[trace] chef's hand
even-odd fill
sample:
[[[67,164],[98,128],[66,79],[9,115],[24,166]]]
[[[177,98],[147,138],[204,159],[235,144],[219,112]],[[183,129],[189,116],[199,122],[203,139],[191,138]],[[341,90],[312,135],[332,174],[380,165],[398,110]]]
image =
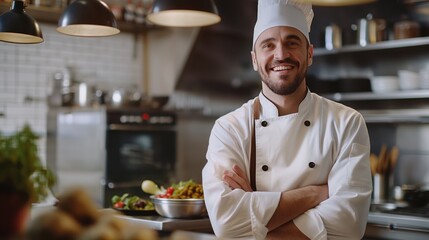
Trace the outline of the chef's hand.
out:
[[[243,190],[247,192],[251,192],[253,191],[250,185],[250,183],[244,171],[235,164],[234,164],[232,168],[232,170],[225,170],[223,174],[223,181],[232,189],[236,189],[238,188]]]

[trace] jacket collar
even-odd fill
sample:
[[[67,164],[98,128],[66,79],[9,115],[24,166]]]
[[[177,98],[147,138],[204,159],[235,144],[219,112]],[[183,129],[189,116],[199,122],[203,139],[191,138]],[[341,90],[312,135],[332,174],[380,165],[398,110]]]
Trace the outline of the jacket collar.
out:
[[[276,107],[274,103],[273,103],[267,98],[265,96],[261,91],[259,95],[260,102],[261,106],[261,118],[270,118],[277,117],[279,116],[277,107]],[[307,92],[305,97],[301,103],[300,104],[298,110],[298,114],[302,114],[307,111],[308,111],[309,107],[311,104],[313,96],[312,96],[311,92],[307,88]]]

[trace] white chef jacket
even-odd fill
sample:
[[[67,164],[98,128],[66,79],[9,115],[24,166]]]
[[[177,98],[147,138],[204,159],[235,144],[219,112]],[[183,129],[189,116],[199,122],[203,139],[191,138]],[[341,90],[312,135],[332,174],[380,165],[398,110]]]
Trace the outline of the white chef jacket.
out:
[[[211,132],[207,154],[207,162],[202,171],[205,200],[210,220],[215,233],[219,237],[250,237],[250,239],[264,239],[268,231],[266,226],[277,207],[280,200],[281,192],[301,187],[329,183],[329,198],[292,221],[309,239],[361,239],[365,230],[369,208],[372,188],[369,162],[370,144],[366,125],[361,114],[351,108],[319,96],[309,91],[301,103],[297,113],[279,116],[276,106],[260,93],[260,119],[255,121],[256,157],[256,192],[245,192],[240,189],[231,190],[222,180],[223,170],[230,170],[235,163],[249,175],[250,169],[249,163],[254,99],[250,100],[238,109],[217,119]]]

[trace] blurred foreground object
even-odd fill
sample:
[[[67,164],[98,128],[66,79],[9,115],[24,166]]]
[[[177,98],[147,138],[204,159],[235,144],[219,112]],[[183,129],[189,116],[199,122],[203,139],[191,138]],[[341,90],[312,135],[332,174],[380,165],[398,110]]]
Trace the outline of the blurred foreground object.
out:
[[[0,206],[0,236],[6,238],[21,234],[23,231],[28,218],[31,205],[32,202],[39,202],[43,200],[48,196],[50,189],[55,183],[55,179],[52,172],[43,166],[39,157],[37,145],[38,137],[27,124],[21,130],[11,135],[5,136],[0,133],[0,196],[2,203]]]
[[[126,224],[123,219],[116,217],[121,214],[113,210],[100,211],[92,201],[88,193],[80,188],[75,188],[69,190],[59,197],[57,208],[40,214],[30,222],[26,234],[26,239],[33,240],[97,240],[105,239],[118,240],[155,240],[159,239],[158,234],[155,230],[150,229],[139,226]]]

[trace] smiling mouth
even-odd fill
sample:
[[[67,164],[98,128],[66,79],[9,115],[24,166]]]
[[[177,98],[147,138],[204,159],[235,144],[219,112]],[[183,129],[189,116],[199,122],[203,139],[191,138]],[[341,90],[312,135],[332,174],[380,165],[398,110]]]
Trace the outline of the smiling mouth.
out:
[[[278,66],[271,68],[272,71],[277,72],[281,71],[290,70],[294,67],[292,66]]]

